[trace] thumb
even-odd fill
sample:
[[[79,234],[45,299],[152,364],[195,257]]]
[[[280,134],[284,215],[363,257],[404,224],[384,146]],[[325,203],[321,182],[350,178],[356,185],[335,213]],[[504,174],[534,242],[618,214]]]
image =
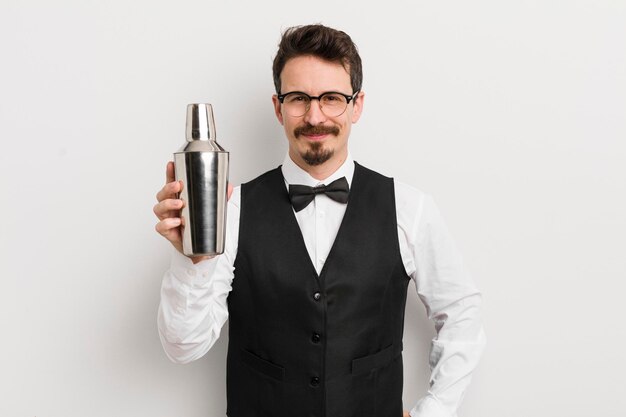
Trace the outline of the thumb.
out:
[[[232,184],[228,183],[227,190],[227,196],[229,200],[231,196],[233,192],[233,190],[234,188]]]

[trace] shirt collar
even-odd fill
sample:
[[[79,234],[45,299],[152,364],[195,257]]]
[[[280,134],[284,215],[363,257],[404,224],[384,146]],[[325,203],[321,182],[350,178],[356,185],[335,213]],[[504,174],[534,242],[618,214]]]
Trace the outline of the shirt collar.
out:
[[[299,184],[313,187],[322,184],[327,185],[331,182],[342,177],[345,177],[350,187],[353,176],[355,167],[354,161],[349,153],[343,164],[333,173],[327,178],[320,180],[314,178],[292,161],[288,154],[286,155],[281,168],[286,184]]]

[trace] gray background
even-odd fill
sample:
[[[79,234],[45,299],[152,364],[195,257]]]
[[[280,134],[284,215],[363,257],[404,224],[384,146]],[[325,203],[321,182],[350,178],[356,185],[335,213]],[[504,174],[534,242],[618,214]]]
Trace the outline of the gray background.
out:
[[[317,2],[133,1],[2,1],[0,12],[0,168],[1,172],[0,415],[13,417],[156,416],[200,417],[225,415],[225,337],[202,359],[186,366],[170,364],[160,346],[155,321],[161,276],[168,265],[171,248],[153,229],[155,194],[163,183],[165,163],[183,142],[186,103],[214,103],[220,143],[231,152],[231,180],[237,185],[282,162],[287,143],[271,109],[271,63],[281,31],[291,25],[319,22],[346,30],[359,46],[364,62],[365,110],[350,139],[355,160],[434,195],[485,299],[484,319],[489,345],[459,414],[466,417],[619,416],[626,407],[624,388],[626,326],[624,320],[626,205],[626,4],[622,0],[453,1]],[[429,340],[434,334],[413,289],[407,309],[405,345],[405,401],[409,409],[427,388]]]

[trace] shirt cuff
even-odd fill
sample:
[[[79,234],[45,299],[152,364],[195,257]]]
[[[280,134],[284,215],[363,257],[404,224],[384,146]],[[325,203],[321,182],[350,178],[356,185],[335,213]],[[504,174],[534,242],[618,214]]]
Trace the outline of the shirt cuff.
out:
[[[196,264],[193,263],[190,258],[175,250],[174,250],[171,260],[170,267],[170,271],[176,279],[185,284],[194,287],[201,287],[209,281],[215,270],[219,256],[201,261]]]
[[[415,407],[410,411],[410,417],[457,417],[456,411],[454,414],[449,414],[443,410],[437,399],[431,394],[419,400]]]

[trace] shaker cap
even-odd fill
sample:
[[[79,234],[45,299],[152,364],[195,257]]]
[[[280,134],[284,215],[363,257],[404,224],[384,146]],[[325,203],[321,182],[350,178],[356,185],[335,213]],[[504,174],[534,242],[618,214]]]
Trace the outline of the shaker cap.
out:
[[[203,103],[193,103],[187,105],[186,132],[186,140],[190,142],[196,140],[204,140],[215,141],[216,139],[215,125],[212,107],[211,104]]]

